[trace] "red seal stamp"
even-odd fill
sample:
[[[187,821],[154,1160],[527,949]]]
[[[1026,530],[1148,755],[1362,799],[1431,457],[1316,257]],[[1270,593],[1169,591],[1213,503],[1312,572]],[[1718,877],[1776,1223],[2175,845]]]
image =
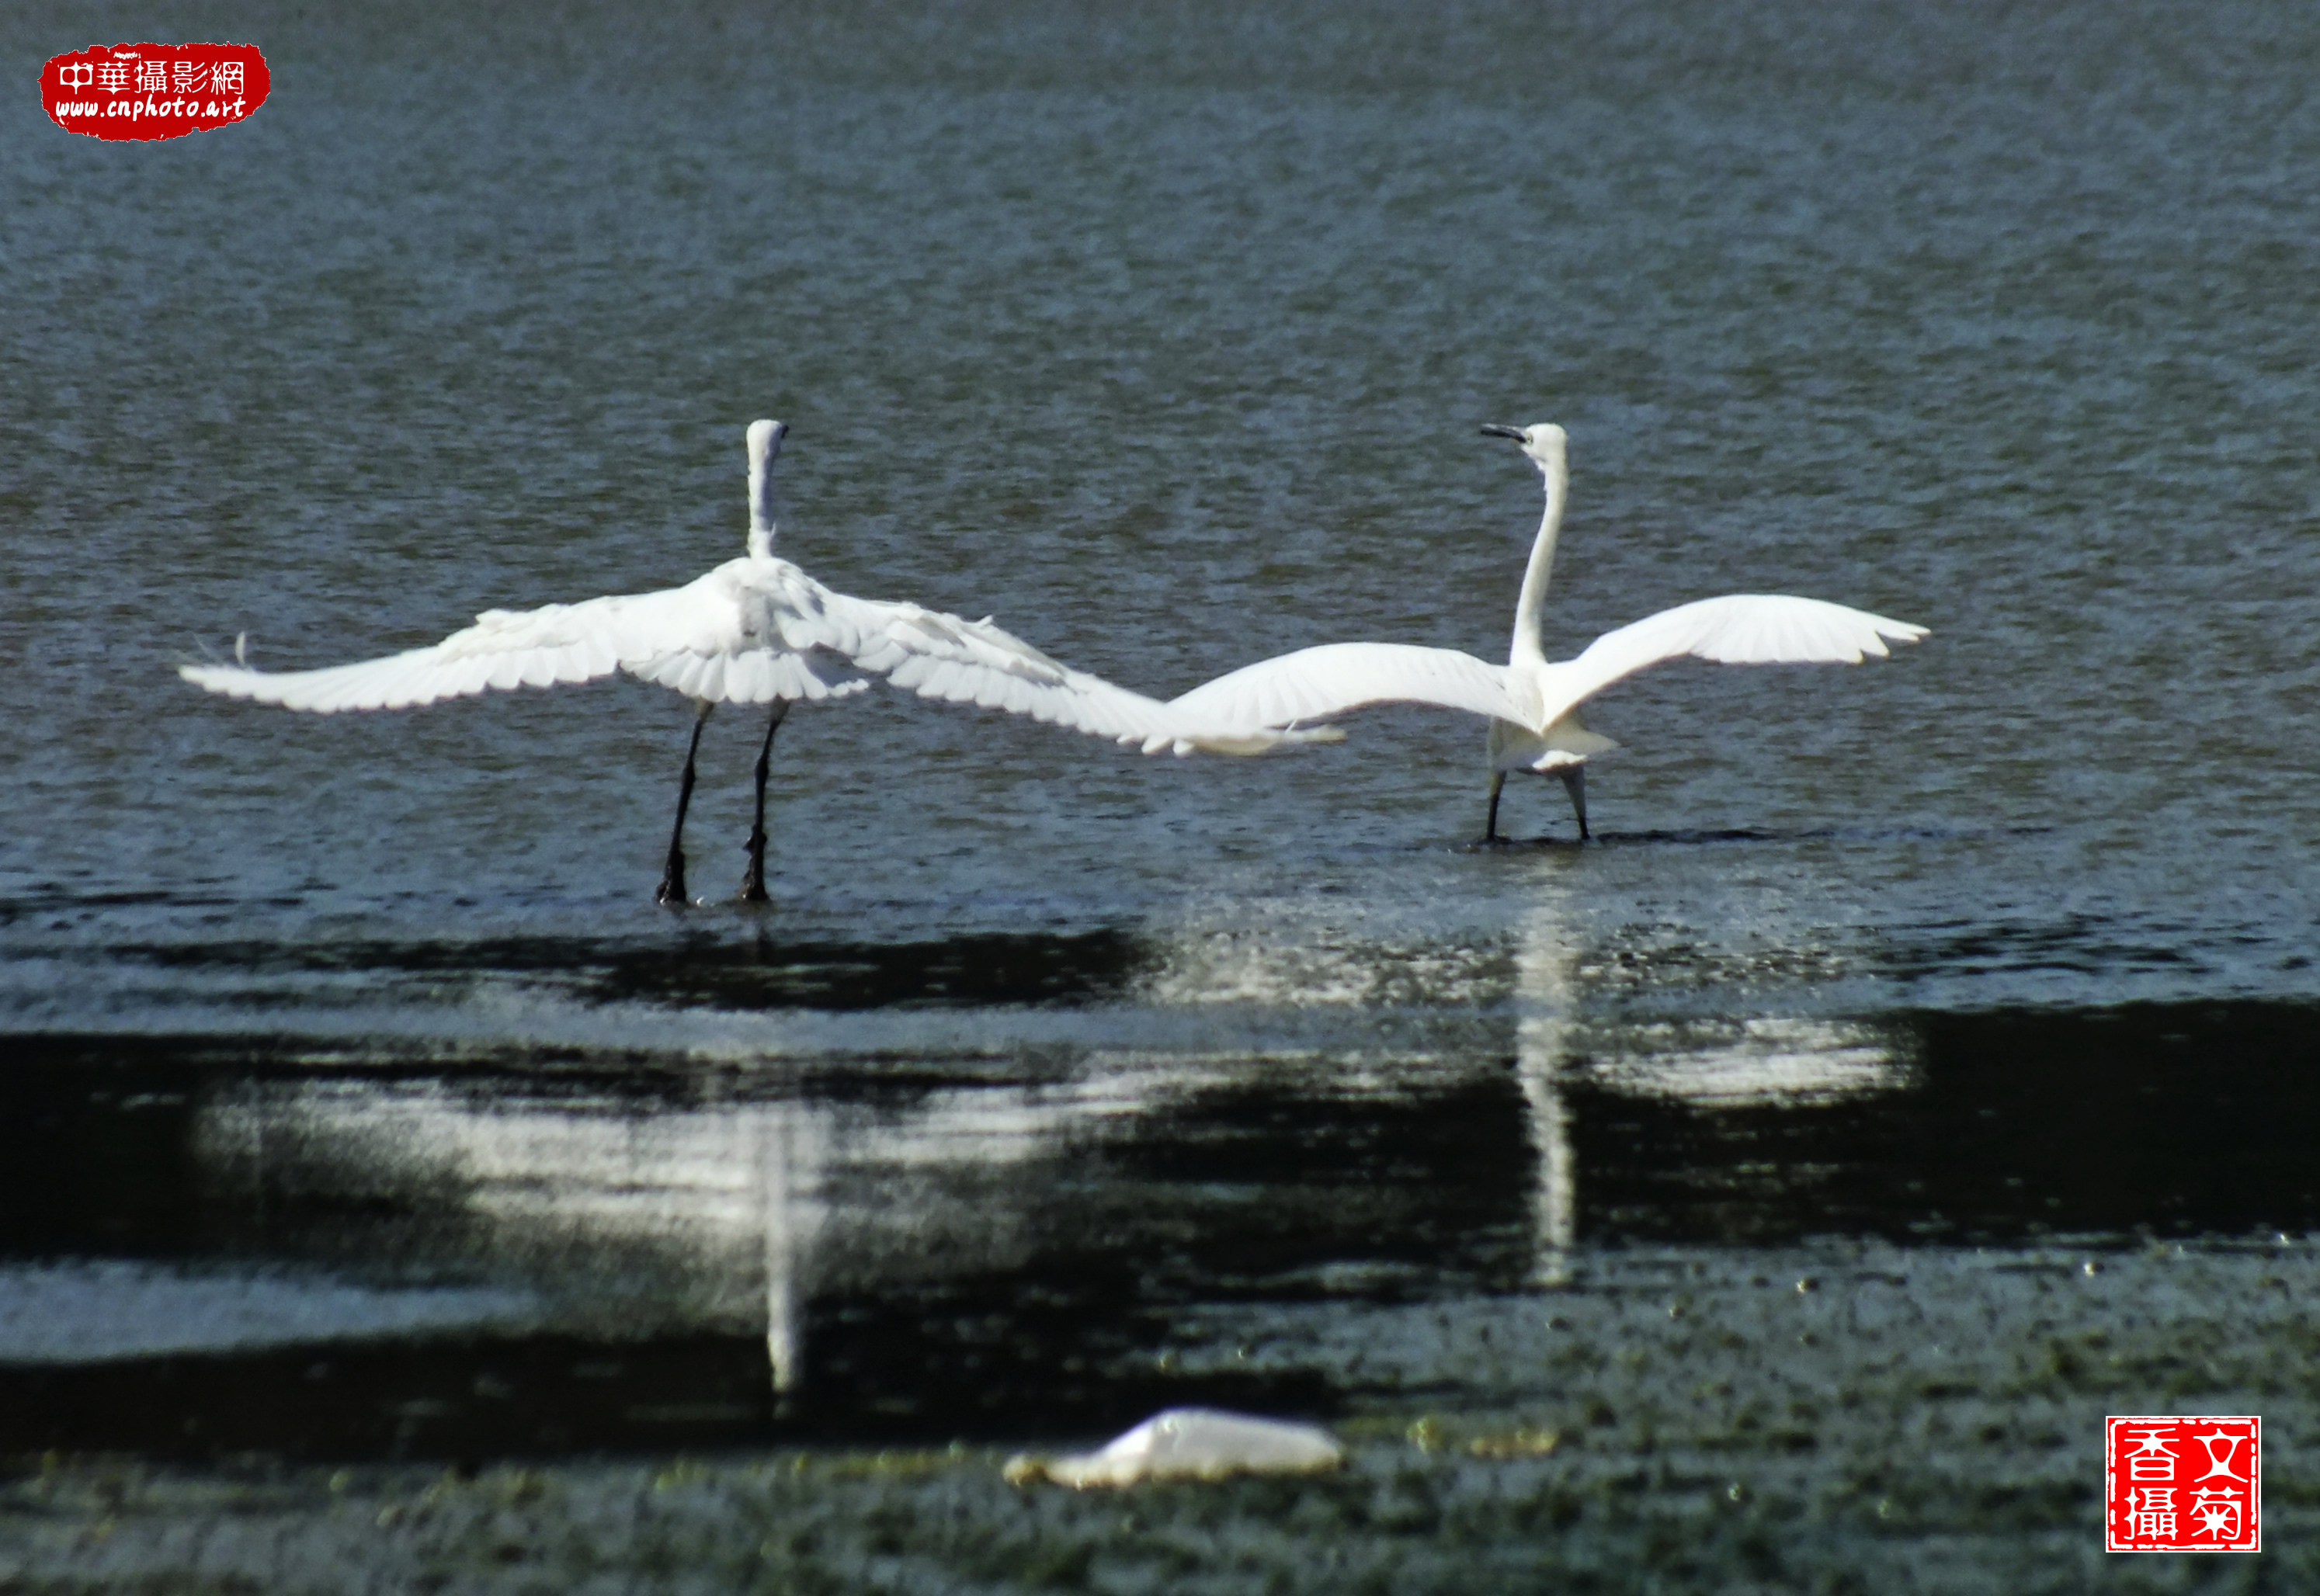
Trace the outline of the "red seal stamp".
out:
[[[2114,1552],[2261,1552],[2261,1418],[2254,1416],[2108,1416],[2106,1422],[2107,1551]]]
[[[105,140],[142,140],[170,139],[246,120],[267,98],[271,81],[262,53],[253,45],[229,43],[139,44],[95,47],[49,60],[41,79],[44,108],[51,120],[67,130]]]

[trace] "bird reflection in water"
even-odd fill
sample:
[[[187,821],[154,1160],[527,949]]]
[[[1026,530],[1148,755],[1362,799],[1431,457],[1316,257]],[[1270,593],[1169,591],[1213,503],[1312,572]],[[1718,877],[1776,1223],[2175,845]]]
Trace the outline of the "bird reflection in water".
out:
[[[1542,905],[1523,924],[1516,957],[1517,1076],[1529,1114],[1530,1138],[1537,1159],[1532,1202],[1533,1254],[1529,1274],[1532,1284],[1554,1287],[1570,1284],[1572,1254],[1576,1240],[1576,1177],[1570,1113],[1558,1078],[1564,1066],[1572,1021],[1579,951],[1560,914]]]

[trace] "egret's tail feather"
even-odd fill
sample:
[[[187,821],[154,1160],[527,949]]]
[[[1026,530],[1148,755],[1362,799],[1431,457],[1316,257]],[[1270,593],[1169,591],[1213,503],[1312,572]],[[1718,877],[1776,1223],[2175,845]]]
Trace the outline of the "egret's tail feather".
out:
[[[1574,710],[1559,717],[1542,734],[1507,721],[1493,721],[1487,744],[1490,767],[1498,771],[1529,770],[1546,773],[1581,765],[1590,758],[1620,751],[1618,742],[1586,727]]]

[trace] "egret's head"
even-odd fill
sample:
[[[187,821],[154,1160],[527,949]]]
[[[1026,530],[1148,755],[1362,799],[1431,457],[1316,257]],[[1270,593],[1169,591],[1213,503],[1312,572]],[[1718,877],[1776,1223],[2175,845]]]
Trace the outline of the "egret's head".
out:
[[[1563,428],[1553,423],[1540,423],[1523,428],[1494,424],[1484,425],[1481,429],[1483,435],[1506,437],[1518,441],[1525,454],[1545,473],[1563,464],[1565,458],[1567,436]]]
[[[758,419],[750,424],[747,431],[748,454],[751,473],[757,473],[771,464],[788,429],[785,423],[773,419]]]

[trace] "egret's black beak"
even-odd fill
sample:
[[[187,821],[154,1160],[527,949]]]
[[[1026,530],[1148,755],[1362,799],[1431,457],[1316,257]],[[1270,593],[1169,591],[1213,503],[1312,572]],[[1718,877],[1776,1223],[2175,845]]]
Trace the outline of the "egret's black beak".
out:
[[[1495,424],[1484,424],[1480,430],[1482,435],[1511,438],[1519,441],[1526,441],[1527,435],[1519,428],[1509,426]]]

